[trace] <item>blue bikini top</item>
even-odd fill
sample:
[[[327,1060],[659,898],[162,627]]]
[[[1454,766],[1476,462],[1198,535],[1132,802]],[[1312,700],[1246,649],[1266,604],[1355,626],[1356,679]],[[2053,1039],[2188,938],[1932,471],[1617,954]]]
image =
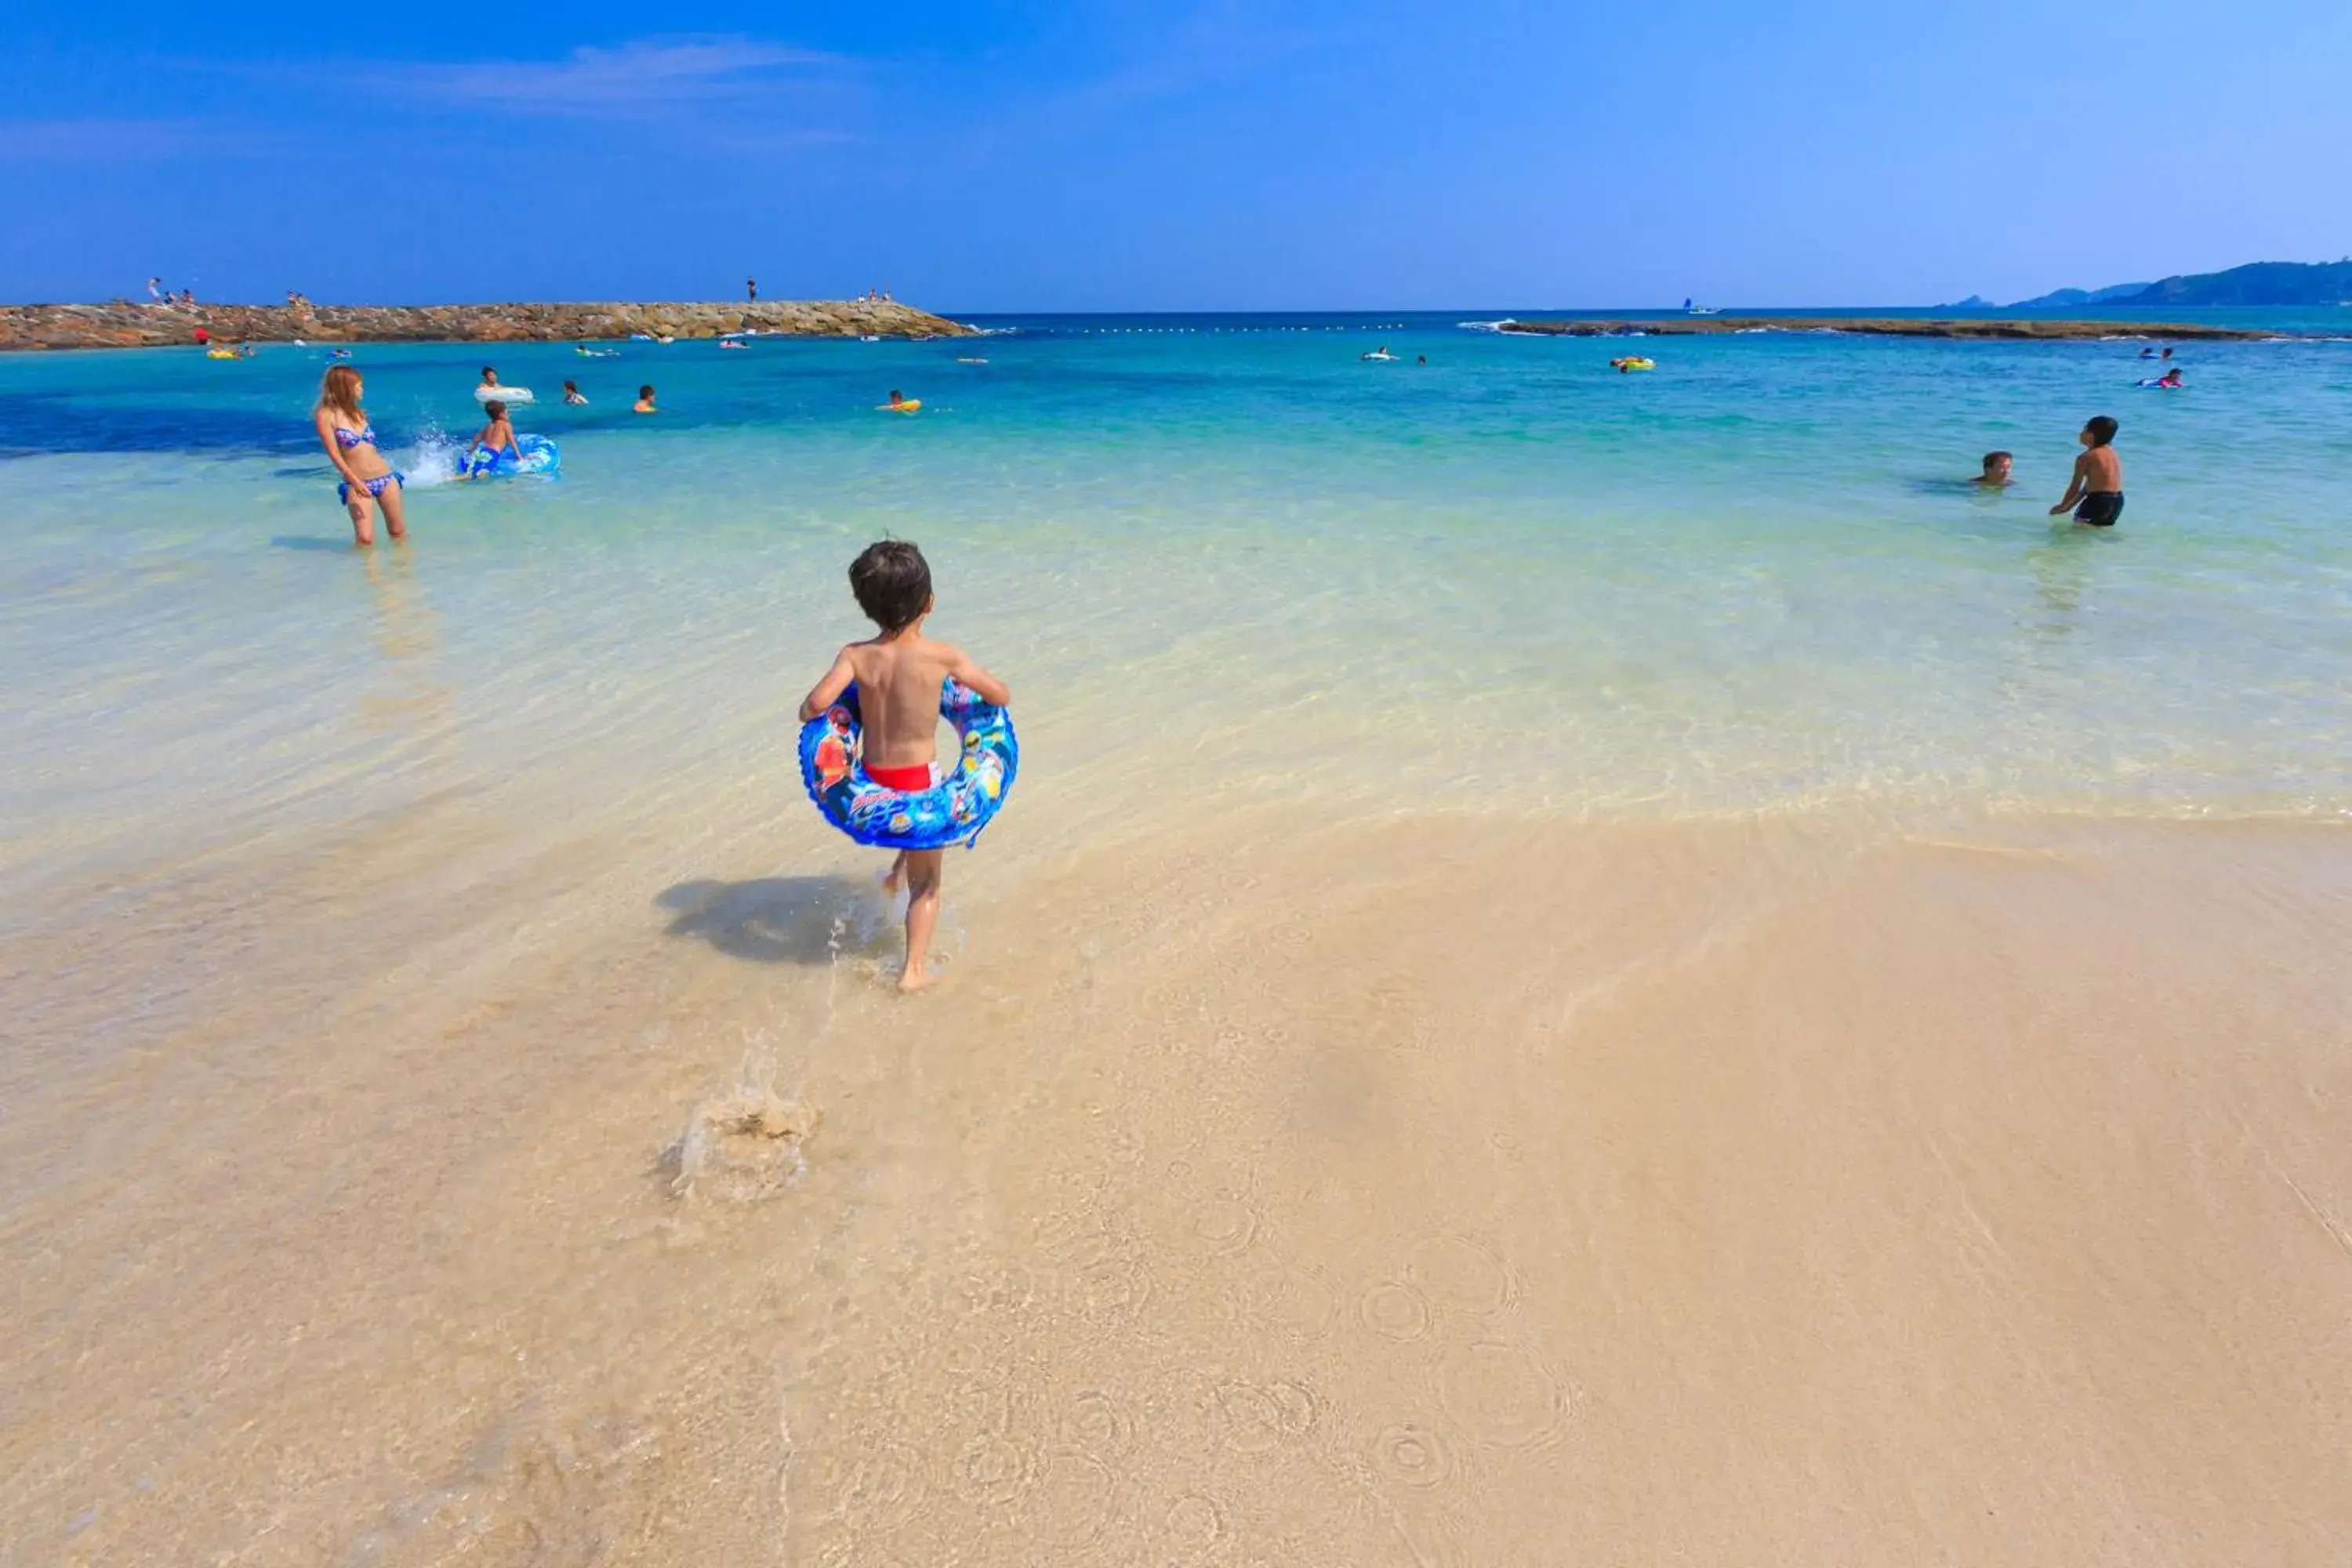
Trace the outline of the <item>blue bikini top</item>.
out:
[[[348,450],[363,445],[372,446],[377,444],[371,422],[355,430],[339,426],[333,427],[334,437],[339,447]]]

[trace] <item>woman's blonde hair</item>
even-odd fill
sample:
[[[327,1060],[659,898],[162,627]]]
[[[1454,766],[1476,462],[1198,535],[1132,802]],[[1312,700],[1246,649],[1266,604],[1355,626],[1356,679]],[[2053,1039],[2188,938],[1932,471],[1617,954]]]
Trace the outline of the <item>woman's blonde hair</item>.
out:
[[[323,378],[319,406],[355,417],[360,417],[359,395],[362,378],[356,369],[347,364],[338,364],[328,369]]]

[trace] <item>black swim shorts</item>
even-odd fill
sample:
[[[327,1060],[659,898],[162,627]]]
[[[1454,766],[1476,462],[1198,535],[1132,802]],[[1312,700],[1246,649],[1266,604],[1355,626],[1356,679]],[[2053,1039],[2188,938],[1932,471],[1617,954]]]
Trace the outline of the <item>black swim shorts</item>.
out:
[[[2087,493],[2073,514],[2076,522],[2094,527],[2111,527],[2116,522],[2124,510],[2125,497],[2121,491],[2099,491]]]

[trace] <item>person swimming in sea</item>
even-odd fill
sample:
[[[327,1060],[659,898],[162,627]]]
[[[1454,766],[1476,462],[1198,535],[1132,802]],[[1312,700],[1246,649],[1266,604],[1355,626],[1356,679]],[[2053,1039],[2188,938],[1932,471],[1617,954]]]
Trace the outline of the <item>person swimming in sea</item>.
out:
[[[2125,500],[2120,458],[2111,446],[2120,427],[2116,419],[2103,415],[2090,418],[2077,437],[2084,450],[2076,459],[2070,486],[2061,502],[2050,510],[2050,516],[2060,516],[2072,510],[2075,522],[2095,528],[2113,527],[2124,510]]]
[[[579,390],[575,381],[567,379],[562,383],[563,394],[562,400],[566,405],[585,405],[589,401]]]
[[[473,439],[465,454],[457,466],[456,478],[464,481],[488,470],[502,454],[510,455],[519,465],[522,456],[517,435],[509,418],[507,405],[502,400],[491,399],[483,405],[489,422]],[[478,468],[473,460],[476,453],[487,449],[490,462]]]
[[[889,392],[887,400],[882,408],[887,411],[912,412],[919,404],[913,400],[907,399],[899,389],[892,388]]]
[[[648,384],[641,386],[636,402],[633,405],[633,412],[639,414],[651,414],[658,411],[655,399],[655,387]]]
[[[1970,482],[1983,489],[2004,489],[2011,485],[2012,454],[2004,450],[1995,450],[1985,454],[1982,458],[1980,474]]]
[[[392,539],[405,539],[404,479],[381,455],[373,427],[362,406],[362,378],[351,364],[336,364],[326,370],[313,423],[329,458],[342,479],[337,489],[353,525],[355,543],[362,548],[373,544],[373,510],[381,508]]]
[[[494,368],[487,365],[481,369],[481,380],[476,390],[476,396],[480,397],[488,395],[495,395],[500,388],[498,374]]]

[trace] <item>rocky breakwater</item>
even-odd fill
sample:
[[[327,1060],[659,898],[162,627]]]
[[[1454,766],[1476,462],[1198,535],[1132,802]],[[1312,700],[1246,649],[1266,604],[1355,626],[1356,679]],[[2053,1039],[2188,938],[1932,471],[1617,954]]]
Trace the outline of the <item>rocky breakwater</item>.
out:
[[[303,341],[330,342],[586,341],[624,339],[635,334],[692,340],[745,331],[794,336],[920,338],[970,335],[973,329],[904,304],[850,300],[740,303],[518,303],[425,306],[179,306],[119,301],[108,304],[0,306],[0,350],[175,346],[194,342],[199,327],[214,340],[234,343]]]
[[[2294,335],[2284,332],[2184,324],[2020,319],[1805,318],[1789,317],[1727,318],[1701,316],[1641,320],[1504,321],[1495,327],[1505,333],[1559,336],[1709,335],[1759,331],[1817,331],[1880,336],[1967,340],[2041,340],[2158,339],[2173,341],[2241,341],[2274,339]]]

